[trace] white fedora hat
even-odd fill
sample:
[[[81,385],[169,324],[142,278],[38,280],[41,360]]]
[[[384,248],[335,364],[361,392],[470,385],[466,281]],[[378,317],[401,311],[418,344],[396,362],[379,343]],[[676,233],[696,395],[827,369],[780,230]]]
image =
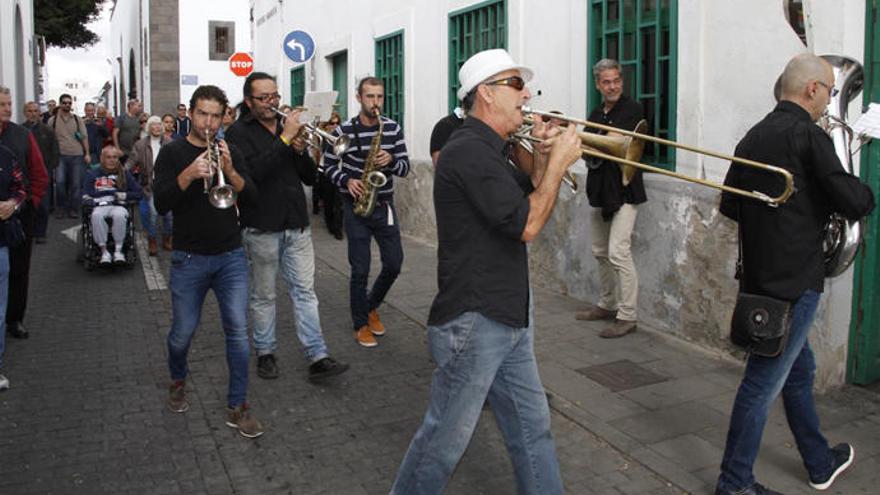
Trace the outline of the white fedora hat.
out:
[[[460,69],[458,74],[460,85],[456,95],[460,101],[475,87],[490,77],[501,72],[514,69],[519,71],[522,78],[528,83],[532,78],[533,72],[530,68],[517,64],[505,49],[491,49],[476,53],[465,62]]]

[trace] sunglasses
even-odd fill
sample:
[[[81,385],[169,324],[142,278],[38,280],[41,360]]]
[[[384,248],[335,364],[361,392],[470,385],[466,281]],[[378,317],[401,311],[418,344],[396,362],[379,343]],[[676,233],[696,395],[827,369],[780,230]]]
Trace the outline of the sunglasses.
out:
[[[499,85],[508,86],[518,91],[522,91],[526,85],[525,81],[522,77],[518,76],[513,76],[505,78],[496,80],[483,83],[490,86],[495,85]]]
[[[255,100],[259,101],[263,103],[274,100],[279,100],[281,97],[281,95],[277,93],[261,95],[252,95],[251,98]]]

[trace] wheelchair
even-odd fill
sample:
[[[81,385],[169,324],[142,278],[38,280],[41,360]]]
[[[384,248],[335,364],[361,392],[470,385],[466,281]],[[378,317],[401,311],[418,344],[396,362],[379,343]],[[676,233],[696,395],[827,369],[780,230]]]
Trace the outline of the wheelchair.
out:
[[[125,263],[110,263],[107,267],[123,266],[128,269],[132,269],[136,265],[138,257],[135,242],[135,235],[134,218],[137,201],[126,201],[124,205],[114,201],[96,201],[88,196],[83,196],[80,216],[82,224],[77,235],[77,243],[78,249],[77,262],[82,262],[85,269],[91,271],[100,266],[101,250],[99,246],[93,239],[91,221],[91,215],[96,206],[115,205],[124,206],[128,212],[125,237],[122,241],[122,251],[125,257]],[[106,218],[105,221],[108,225],[108,235],[106,247],[111,253],[115,251],[117,240],[113,238],[112,229],[112,218]]]

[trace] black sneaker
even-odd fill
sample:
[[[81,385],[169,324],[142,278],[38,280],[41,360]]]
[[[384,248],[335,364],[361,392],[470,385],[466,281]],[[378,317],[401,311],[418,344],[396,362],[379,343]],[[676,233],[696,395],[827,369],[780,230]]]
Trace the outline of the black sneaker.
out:
[[[842,442],[831,449],[833,464],[833,468],[826,478],[818,480],[810,479],[810,486],[817,490],[825,490],[830,487],[835,480],[837,476],[847,469],[852,464],[854,457],[854,450],[851,445]]]
[[[756,483],[748,488],[734,492],[729,491],[716,487],[715,495],[783,495],[782,493],[767,488],[759,483]]]
[[[325,357],[313,363],[309,368],[309,372],[308,381],[315,382],[343,373],[348,370],[349,365],[344,363],[339,362],[330,357]]]
[[[258,357],[257,370],[257,374],[260,378],[267,379],[278,379],[279,373],[275,358],[273,354],[266,354]]]

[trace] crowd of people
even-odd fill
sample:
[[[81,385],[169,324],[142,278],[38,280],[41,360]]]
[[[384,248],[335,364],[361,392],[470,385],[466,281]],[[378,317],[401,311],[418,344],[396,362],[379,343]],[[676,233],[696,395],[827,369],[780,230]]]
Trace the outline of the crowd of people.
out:
[[[357,113],[345,121],[336,113],[318,127],[348,147],[335,148],[300,119],[301,109],[282,106],[275,77],[257,71],[246,78],[239,105],[230,105],[227,95],[214,85],[200,86],[175,114],[148,115],[135,98],[113,119],[102,105],[86,104],[84,116],[76,115],[66,94],[42,116],[35,102],[25,104],[23,125],[12,123],[10,90],[0,87],[0,311],[0,372],[5,334],[27,339],[23,321],[32,241],[44,243],[48,216],[77,218],[82,197],[91,200],[91,235],[99,247],[101,265],[125,261],[121,248],[131,204],[136,203],[150,255],[171,250],[170,287],[173,311],[167,341],[169,380],[167,407],[178,414],[187,412],[187,358],[209,288],[219,302],[229,376],[225,423],[250,439],[266,431],[247,403],[248,365],[253,351],[258,378],[277,379],[276,279],[280,275],[287,287],[310,381],[319,382],[348,371],[348,365],[333,358],[325,341],[314,287],[315,259],[305,187],[312,186],[312,214],[324,209],[326,226],[337,239],[347,239],[350,280],[349,298],[353,341],[364,348],[376,347],[388,331],[378,312],[401,271],[404,256],[393,180],[408,176],[411,166],[401,125],[383,115],[384,83],[380,78],[363,77],[356,86]],[[490,404],[510,453],[520,494],[564,493],[546,399],[534,353],[534,302],[530,285],[527,244],[540,234],[553,212],[567,169],[582,156],[582,137],[559,119],[533,122],[531,150],[510,141],[521,128],[533,70],[516,63],[506,51],[495,49],[474,54],[459,70],[458,109],[435,126],[430,147],[435,170],[434,201],[438,233],[438,289],[427,323],[427,342],[435,364],[427,412],[404,457],[391,493],[441,493],[470,441],[485,401]],[[740,225],[743,290],[791,301],[794,309],[787,346],[779,357],[750,356],[733,408],[716,494],[775,494],[756,481],[752,472],[770,405],[780,394],[812,487],[825,490],[852,462],[855,452],[846,442],[831,447],[820,431],[812,393],[815,365],[807,339],[824,283],[821,249],[823,222],[832,211],[857,220],[875,208],[872,190],[841,167],[829,138],[814,124],[831,99],[835,82],[829,63],[812,55],[799,55],[790,61],[781,76],[781,101],[738,145],[735,156],[777,163],[798,176],[798,193],[778,209],[725,192],[719,210]],[[600,275],[600,298],[590,310],[576,313],[577,320],[610,320],[599,336],[618,339],[636,331],[638,281],[630,244],[639,205],[648,200],[640,171],[628,175],[613,161],[593,160],[587,178],[592,244]],[[604,58],[593,67],[594,84],[603,99],[588,120],[629,131],[643,118],[641,105],[623,94],[623,73],[618,62]],[[759,190],[768,183],[767,175],[732,163],[725,184]],[[372,239],[380,248],[381,268],[371,287],[369,282]],[[797,236],[772,227],[780,222],[797,226]],[[767,255],[767,243],[786,255]],[[0,389],[9,388],[9,379],[0,373]],[[112,253],[107,238],[117,240]]]

